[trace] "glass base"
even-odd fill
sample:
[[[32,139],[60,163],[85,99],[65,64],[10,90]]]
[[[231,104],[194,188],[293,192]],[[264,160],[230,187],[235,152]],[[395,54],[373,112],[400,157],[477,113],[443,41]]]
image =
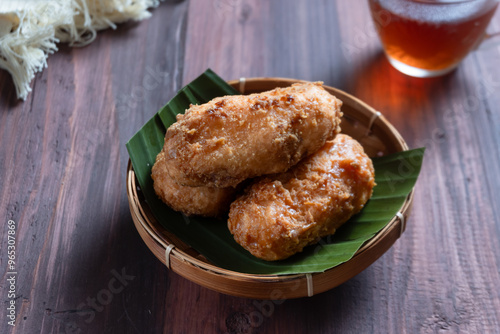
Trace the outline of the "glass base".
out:
[[[436,77],[444,75],[452,71],[456,68],[458,64],[452,66],[445,69],[439,70],[430,70],[418,68],[410,66],[392,58],[388,55],[386,55],[391,65],[399,71],[407,75],[414,77],[423,78]]]

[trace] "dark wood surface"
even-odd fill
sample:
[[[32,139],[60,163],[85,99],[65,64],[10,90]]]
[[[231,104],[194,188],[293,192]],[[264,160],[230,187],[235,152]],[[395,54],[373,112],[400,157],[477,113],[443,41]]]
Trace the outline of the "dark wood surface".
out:
[[[500,322],[500,132],[500,48],[496,46],[470,54],[455,72],[437,79],[416,79],[399,74],[384,58],[364,1],[299,1],[195,0],[162,2],[148,21],[120,25],[117,30],[102,31],[90,46],[75,49],[64,45],[48,59],[48,67],[32,81],[33,91],[25,102],[18,101],[9,74],[0,71],[0,219],[2,223],[0,260],[0,333],[306,333],[500,333]],[[133,225],[125,191],[125,172],[128,159],[125,143],[175,92],[210,66],[227,81],[241,77],[287,77],[324,82],[356,96],[382,112],[403,135],[410,147],[427,147],[424,165],[417,185],[413,210],[405,233],[386,254],[359,275],[331,291],[308,298],[272,302],[231,297],[202,288],[169,271],[144,245]],[[9,220],[15,222],[16,242],[15,327],[8,325],[9,290],[8,241]],[[490,30],[500,31],[500,13],[495,14]]]

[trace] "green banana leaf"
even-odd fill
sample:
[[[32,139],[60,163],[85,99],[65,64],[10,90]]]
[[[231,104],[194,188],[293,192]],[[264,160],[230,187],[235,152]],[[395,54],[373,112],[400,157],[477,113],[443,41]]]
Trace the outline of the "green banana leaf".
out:
[[[405,151],[392,155],[373,159],[377,185],[374,189],[373,195],[361,212],[353,217],[332,236],[323,239],[316,245],[306,247],[304,251],[285,260],[270,262],[256,258],[235,242],[227,227],[226,220],[195,217],[188,217],[171,209],[159,199],[154,192],[151,172],[156,156],[162,149],[166,129],[176,120],[175,115],[182,113],[192,104],[204,103],[218,96],[240,94],[209,69],[199,77],[179,91],[177,95],[145,124],[127,143],[127,148],[138,182],[148,204],[156,218],[162,226],[198,251],[214,264],[223,268],[243,273],[271,275],[322,272],[349,260],[363,244],[386,226],[399,210],[415,184],[420,170],[425,149]]]

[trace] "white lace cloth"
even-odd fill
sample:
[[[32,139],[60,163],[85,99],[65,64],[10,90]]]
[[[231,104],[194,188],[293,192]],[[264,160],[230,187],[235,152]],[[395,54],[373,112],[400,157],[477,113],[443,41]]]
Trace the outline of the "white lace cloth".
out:
[[[57,51],[57,42],[67,42],[72,46],[83,46],[92,42],[95,38],[97,31],[108,28],[116,29],[116,24],[131,20],[140,20],[150,17],[149,8],[155,7],[159,4],[159,0],[0,0],[0,67],[8,71],[11,75],[16,88],[18,98],[25,100],[31,90],[30,83],[36,72],[42,71],[47,65],[47,59],[48,55]]]

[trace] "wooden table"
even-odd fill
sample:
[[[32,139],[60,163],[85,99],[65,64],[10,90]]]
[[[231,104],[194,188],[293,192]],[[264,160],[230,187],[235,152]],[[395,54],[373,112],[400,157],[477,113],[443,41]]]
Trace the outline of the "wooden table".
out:
[[[33,91],[25,102],[18,101],[9,74],[0,71],[0,218],[2,223],[0,285],[2,303],[0,333],[306,333],[500,333],[500,173],[500,46],[472,53],[452,74],[437,79],[417,79],[404,76],[392,68],[383,55],[365,1],[301,1],[194,0],[162,2],[148,21],[120,25],[117,30],[102,31],[90,46],[75,49],[64,45],[48,59],[48,67],[32,81]],[[125,143],[175,92],[209,67],[228,80],[244,77],[284,77],[322,81],[356,96],[382,112],[394,124],[412,148],[427,146],[423,169],[416,188],[414,207],[405,233],[386,254],[358,276],[330,291],[308,298],[272,302],[229,297],[198,286],[168,270],[145,246],[132,223],[125,188],[125,172],[128,160]],[[15,230],[16,249],[15,302],[15,327],[8,325],[10,277],[7,265],[8,226]],[[491,30],[500,32],[500,11],[491,23]]]

